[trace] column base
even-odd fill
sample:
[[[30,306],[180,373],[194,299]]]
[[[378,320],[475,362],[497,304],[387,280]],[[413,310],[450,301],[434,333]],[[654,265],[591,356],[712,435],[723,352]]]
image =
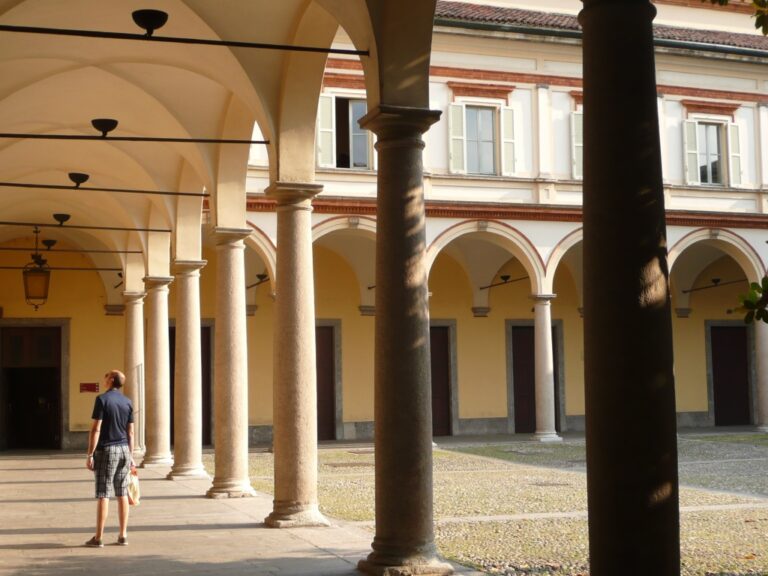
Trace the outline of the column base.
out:
[[[435,559],[431,560],[416,558],[412,564],[411,562],[396,566],[378,563],[374,557],[377,553],[373,552],[367,559],[359,561],[357,569],[366,574],[370,574],[376,576],[446,576],[454,573],[453,567],[449,564]]]
[[[318,509],[317,505],[312,505],[282,504],[275,502],[273,513],[264,519],[266,526],[273,528],[317,527],[330,526],[330,523]]]
[[[761,433],[768,433],[768,425],[758,425],[756,428],[756,432]]]
[[[534,440],[544,443],[562,442],[562,437],[555,432],[536,432],[534,436]]]
[[[141,468],[146,468],[163,467],[172,466],[174,461],[172,455],[146,455],[146,453],[140,465]]]
[[[218,480],[214,478],[213,484],[206,493],[206,497],[215,499],[224,498],[237,498],[252,497],[256,495],[255,491],[251,486],[248,480]]]
[[[202,465],[196,465],[178,466],[180,467],[174,466],[170,473],[165,477],[170,480],[195,479],[210,479],[210,477]]]

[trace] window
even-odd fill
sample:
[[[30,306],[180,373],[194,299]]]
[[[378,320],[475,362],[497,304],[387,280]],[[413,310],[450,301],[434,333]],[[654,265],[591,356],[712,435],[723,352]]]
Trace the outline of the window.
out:
[[[515,125],[514,112],[511,108],[458,103],[450,105],[449,120],[450,143],[449,148],[450,172],[455,173],[486,175],[513,175],[515,171],[516,154],[515,149]]]
[[[741,156],[740,151],[739,128],[736,124],[724,122],[697,120],[685,120],[684,136],[686,180],[688,184],[723,185],[728,183],[732,186],[741,186]]]
[[[583,179],[583,158],[584,154],[583,123],[583,113],[580,109],[572,113],[571,118],[571,140],[572,162],[572,177],[578,180]]]
[[[367,105],[365,100],[328,95],[320,95],[317,129],[317,161],[319,166],[324,167],[350,168],[365,170],[369,169],[372,163],[371,140],[370,132],[359,126],[359,120],[366,114]]]

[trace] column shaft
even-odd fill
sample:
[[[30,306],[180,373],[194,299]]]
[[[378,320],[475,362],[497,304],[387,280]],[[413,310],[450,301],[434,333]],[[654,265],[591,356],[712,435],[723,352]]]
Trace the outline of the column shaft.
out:
[[[665,215],[659,139],[652,26],[655,10],[648,0],[585,0],[580,19],[583,29],[585,159],[584,164],[584,308],[587,465],[591,576],[637,575],[676,576],[680,574],[678,487],[675,400],[672,355],[672,331],[666,247]]]
[[[756,423],[758,430],[768,433],[768,324],[761,321],[755,321],[755,348],[756,370],[756,401],[757,406]]]
[[[200,271],[206,262],[192,261],[177,261],[175,265],[176,299],[176,317],[174,395],[174,465],[167,478],[209,477],[202,464],[202,377],[200,311],[200,289],[199,285]]]
[[[145,281],[147,292],[147,334],[146,367],[145,409],[146,417],[146,450],[142,466],[164,466],[172,463],[170,436],[170,369],[169,346],[168,301],[168,286],[172,279],[168,277],[147,277]]]
[[[376,146],[379,155],[378,182],[376,271],[375,390],[376,534],[372,545],[373,551],[359,566],[362,571],[373,574],[394,573],[449,574],[453,569],[437,559],[433,528],[431,389],[427,279],[424,261],[426,242],[422,160],[423,142],[421,136],[439,117],[439,113],[427,110],[380,106],[360,121],[379,136]]]
[[[145,452],[143,391],[144,381],[144,337],[143,306],[144,293],[129,293],[124,293],[125,313],[124,371],[126,377],[125,388],[126,395],[131,399],[134,409],[134,452],[139,453]]]
[[[265,519],[266,525],[274,527],[316,526],[329,524],[318,510],[317,487],[317,409],[314,290],[311,223],[311,199],[322,187],[311,184],[287,184],[277,183],[268,189],[268,194],[277,199],[277,295],[275,308],[274,439],[274,470],[275,492],[273,512]]]
[[[206,494],[210,497],[239,497],[252,496],[254,492],[249,481],[248,437],[248,388],[244,258],[244,245],[242,240],[250,234],[248,229],[220,229],[216,229],[217,252],[216,314],[214,356],[215,376],[214,388],[215,442],[215,472],[212,486]]]
[[[556,431],[556,424],[554,368],[550,298],[554,295],[537,295],[535,299],[535,386],[536,430],[535,436],[539,440],[545,442],[558,441],[562,440]]]

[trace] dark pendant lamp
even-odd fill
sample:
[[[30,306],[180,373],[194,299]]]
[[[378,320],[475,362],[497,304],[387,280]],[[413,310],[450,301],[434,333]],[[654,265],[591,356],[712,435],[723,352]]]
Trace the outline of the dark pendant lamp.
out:
[[[48,297],[50,281],[50,268],[47,263],[47,260],[43,258],[39,251],[39,228],[35,227],[34,231],[35,237],[35,252],[31,254],[32,262],[28,263],[22,271],[24,287],[25,299],[27,304],[34,306],[36,312],[41,305],[46,303]],[[51,243],[56,241],[44,241],[45,245],[50,247]]]

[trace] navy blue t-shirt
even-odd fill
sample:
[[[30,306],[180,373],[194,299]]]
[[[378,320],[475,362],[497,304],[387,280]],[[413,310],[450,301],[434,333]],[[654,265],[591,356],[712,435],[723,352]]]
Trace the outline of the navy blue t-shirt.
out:
[[[112,389],[98,396],[95,401],[92,417],[95,420],[102,420],[100,435],[96,449],[100,449],[106,446],[113,445],[128,444],[127,427],[129,423],[133,423],[133,408],[131,400],[115,389]]]

